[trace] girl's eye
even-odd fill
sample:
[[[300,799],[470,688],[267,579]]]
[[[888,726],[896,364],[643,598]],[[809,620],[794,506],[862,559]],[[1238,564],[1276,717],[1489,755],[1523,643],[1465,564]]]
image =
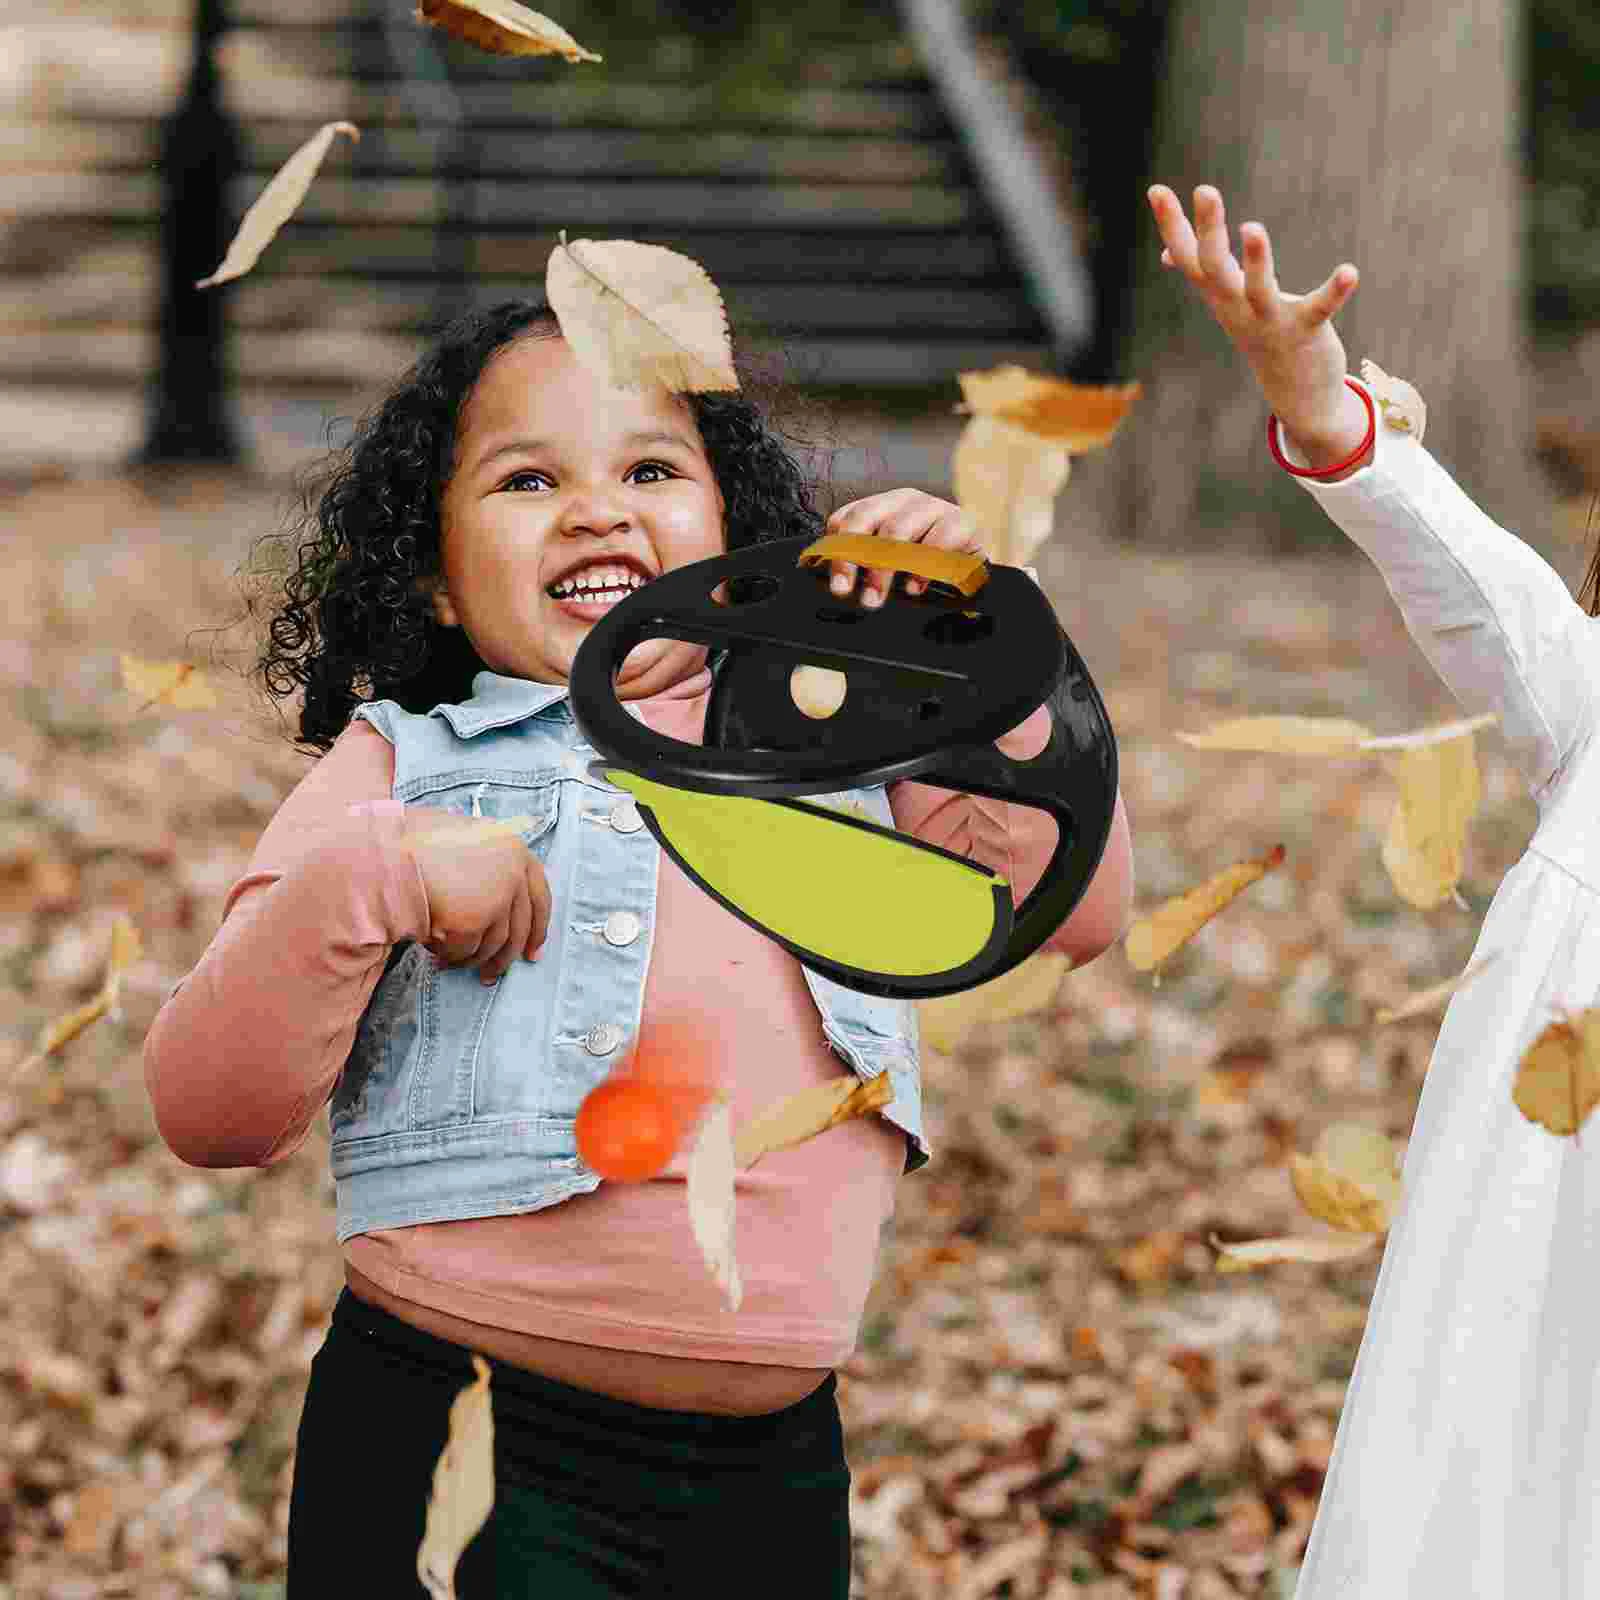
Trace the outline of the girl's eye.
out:
[[[662,476],[645,480],[650,482],[667,480],[673,476],[672,469],[662,463],[654,461],[641,462],[631,471],[636,474],[642,472],[654,472]],[[529,469],[523,469],[508,477],[502,487],[510,490],[521,480],[528,479],[545,480],[544,475]]]

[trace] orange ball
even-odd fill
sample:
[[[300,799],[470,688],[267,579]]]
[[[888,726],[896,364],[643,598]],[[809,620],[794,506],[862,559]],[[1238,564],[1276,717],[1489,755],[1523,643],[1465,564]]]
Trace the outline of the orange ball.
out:
[[[692,1028],[676,1024],[652,1029],[608,1079],[590,1092],[581,1105],[574,1125],[579,1155],[592,1170],[613,1181],[639,1182],[659,1175],[672,1159],[715,1089],[703,1060],[708,1042]]]
[[[689,1108],[680,1097],[645,1079],[626,1076],[613,1078],[596,1087],[583,1101],[576,1119],[577,1149],[587,1165],[601,1176],[615,1181],[640,1182],[658,1175],[672,1159],[688,1128]]]

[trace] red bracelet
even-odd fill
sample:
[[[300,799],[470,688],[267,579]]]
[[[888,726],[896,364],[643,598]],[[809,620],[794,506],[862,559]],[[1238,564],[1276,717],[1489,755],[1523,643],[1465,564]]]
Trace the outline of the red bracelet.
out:
[[[1294,467],[1283,455],[1278,442],[1278,419],[1274,413],[1269,413],[1266,426],[1267,440],[1271,453],[1281,468],[1298,477],[1321,480],[1336,476],[1357,463],[1374,442],[1376,433],[1376,410],[1370,395],[1348,376],[1343,381],[1362,398],[1368,410],[1369,422],[1367,433],[1354,453],[1345,460],[1334,465],[1319,469]]]

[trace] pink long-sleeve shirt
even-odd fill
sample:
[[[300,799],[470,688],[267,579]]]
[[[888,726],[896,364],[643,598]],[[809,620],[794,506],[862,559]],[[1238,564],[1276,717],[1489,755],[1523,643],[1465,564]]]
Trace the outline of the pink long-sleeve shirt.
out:
[[[373,1231],[345,1241],[345,1261],[393,1295],[477,1323],[585,1344],[706,1359],[807,1367],[836,1366],[851,1355],[906,1152],[905,1134],[874,1114],[772,1155],[736,1176],[736,1248],[745,1293],[738,1313],[729,1313],[691,1235],[681,1154],[652,1182],[608,1183],[539,1211]],[[429,936],[429,909],[418,867],[400,847],[403,806],[392,798],[393,748],[372,726],[354,722],[286,799],[224,901],[221,925],[201,960],[156,1015],[143,1048],[146,1081],[161,1137],[182,1160],[204,1167],[271,1166],[296,1153],[332,1093],[393,944]],[[716,1014],[735,1126],[775,1100],[848,1070],[828,1046],[796,958],[719,905],[660,852],[656,937],[642,1003],[649,1022]],[[1044,813],[904,780],[887,789],[897,829],[989,866],[1009,879],[1016,904],[1035,886],[1055,845],[1055,825]],[[1131,894],[1127,824],[1119,795],[1112,835],[1092,890],[1046,944],[1083,964],[1121,933]],[[711,677],[707,669],[635,705],[653,732],[700,744]],[[997,744],[1019,759],[1039,753],[1049,734],[1044,706]]]

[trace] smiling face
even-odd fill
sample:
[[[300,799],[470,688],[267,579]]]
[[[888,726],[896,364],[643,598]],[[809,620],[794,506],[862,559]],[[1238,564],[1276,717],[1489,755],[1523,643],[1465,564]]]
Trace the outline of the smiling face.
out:
[[[548,589],[582,562],[631,566],[651,576],[724,553],[723,498],[688,403],[664,390],[611,389],[577,361],[564,338],[522,338],[498,353],[483,371],[458,420],[455,469],[441,497],[441,584],[435,591],[435,614],[442,625],[463,627],[484,664],[496,673],[544,683],[566,682],[579,645],[605,606],[558,600]],[[698,670],[706,658],[705,646],[657,638],[633,647],[620,666],[615,689],[621,701],[652,695]]]

